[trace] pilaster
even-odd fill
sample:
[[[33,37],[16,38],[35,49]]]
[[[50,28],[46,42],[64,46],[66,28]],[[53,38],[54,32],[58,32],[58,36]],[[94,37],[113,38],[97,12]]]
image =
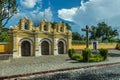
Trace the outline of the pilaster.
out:
[[[13,58],[19,57],[18,56],[17,48],[16,41],[17,43],[16,38],[16,34],[14,32],[13,37]]]
[[[54,55],[58,55],[58,47],[57,42],[58,40],[54,35],[53,40],[53,45],[54,43],[53,47],[53,51]]]
[[[43,39],[42,38],[38,38],[38,53],[40,57],[42,55],[41,48],[41,42],[39,42]]]
[[[41,56],[41,54],[39,52],[39,46],[38,37],[38,33],[36,33],[35,36],[35,56]]]

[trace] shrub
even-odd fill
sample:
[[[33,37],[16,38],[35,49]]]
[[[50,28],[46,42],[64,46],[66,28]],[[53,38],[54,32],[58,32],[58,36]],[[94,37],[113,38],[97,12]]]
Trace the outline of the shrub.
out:
[[[89,59],[90,62],[98,62],[103,61],[103,57],[99,54],[93,54]]]
[[[87,49],[82,50],[83,61],[85,62],[89,62],[89,58],[92,53],[90,49],[89,48],[85,48]]]
[[[69,49],[68,52],[69,59],[70,57],[72,60],[72,54],[76,52],[75,51],[74,49]]]
[[[79,53],[76,53],[72,54],[72,59],[75,60],[79,61],[83,60],[83,56]]]
[[[120,43],[116,45],[116,49],[120,50]]]
[[[103,58],[104,60],[107,59],[108,54],[108,50],[106,49],[101,48],[100,50],[99,48],[99,52],[101,53],[99,53]]]

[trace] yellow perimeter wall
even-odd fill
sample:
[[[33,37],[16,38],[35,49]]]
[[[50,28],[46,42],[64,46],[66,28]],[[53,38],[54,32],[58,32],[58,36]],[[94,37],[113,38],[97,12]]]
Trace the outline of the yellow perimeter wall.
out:
[[[10,44],[1,44],[0,42],[0,54],[5,54],[3,53],[9,54],[7,53],[11,52],[11,46],[8,45]],[[102,43],[98,44],[98,46],[99,50],[101,48],[114,49],[115,49],[116,45],[117,44],[103,44]],[[82,45],[71,45],[71,48],[78,50],[81,50],[87,47],[86,46],[85,44],[80,44]],[[88,45],[90,46],[88,47],[92,49],[92,45]]]
[[[0,43],[0,54],[9,54],[10,53],[10,49],[11,49],[8,43],[4,42],[6,43]]]
[[[115,49],[116,45],[114,42],[114,44],[110,43],[102,43],[98,44],[98,49],[102,48],[111,49]],[[81,50],[87,47],[86,46],[85,44],[80,44],[82,45],[72,45],[72,48],[77,50]],[[90,43],[89,48],[92,49],[92,45]]]

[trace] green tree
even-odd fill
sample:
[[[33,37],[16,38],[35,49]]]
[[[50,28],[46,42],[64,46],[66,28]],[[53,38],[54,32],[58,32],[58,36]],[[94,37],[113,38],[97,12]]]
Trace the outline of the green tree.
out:
[[[72,39],[75,40],[83,40],[83,36],[82,36],[77,32],[72,32]]]
[[[9,41],[9,37],[7,32],[5,31],[1,31],[0,34],[0,42],[8,42]]]
[[[100,22],[102,23],[98,23],[97,26],[91,26],[91,28],[93,31],[91,33],[91,37],[89,38],[94,39],[98,38],[102,40],[102,42],[107,40],[110,41],[114,39],[115,37],[119,35],[117,30],[116,29],[112,29],[112,27],[107,25],[105,22]]]
[[[92,31],[91,34],[90,39],[96,39],[97,29],[95,26],[91,26]]]
[[[17,5],[16,0],[0,0],[0,31],[4,26],[5,28],[5,26],[15,13],[17,13]]]

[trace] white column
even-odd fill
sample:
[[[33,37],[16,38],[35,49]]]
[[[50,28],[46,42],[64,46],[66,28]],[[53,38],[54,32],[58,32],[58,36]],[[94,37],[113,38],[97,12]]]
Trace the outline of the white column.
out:
[[[18,51],[19,49],[18,53],[19,57],[22,57],[21,48],[21,43],[22,42],[18,42]],[[18,37],[17,40],[20,41],[22,38],[23,37]]]
[[[54,47],[53,45],[54,49],[54,55],[58,55],[58,47],[57,42],[58,40],[55,36],[54,38]]]
[[[67,44],[67,50],[66,48],[67,52],[66,50],[67,53],[70,48],[71,50],[71,39],[69,35],[67,33],[67,41],[66,46]]]
[[[38,38],[38,52],[40,57],[42,55],[41,50],[41,42],[39,42],[43,39],[42,38]]]
[[[19,57],[19,55],[17,53],[17,49],[16,46],[17,48],[16,43],[16,34],[13,34],[13,58]]]
[[[39,45],[38,38],[38,34],[36,34],[35,37],[35,56],[41,56],[41,54],[39,52]]]
[[[68,49],[72,48],[71,47],[71,40],[72,39],[68,38]]]

